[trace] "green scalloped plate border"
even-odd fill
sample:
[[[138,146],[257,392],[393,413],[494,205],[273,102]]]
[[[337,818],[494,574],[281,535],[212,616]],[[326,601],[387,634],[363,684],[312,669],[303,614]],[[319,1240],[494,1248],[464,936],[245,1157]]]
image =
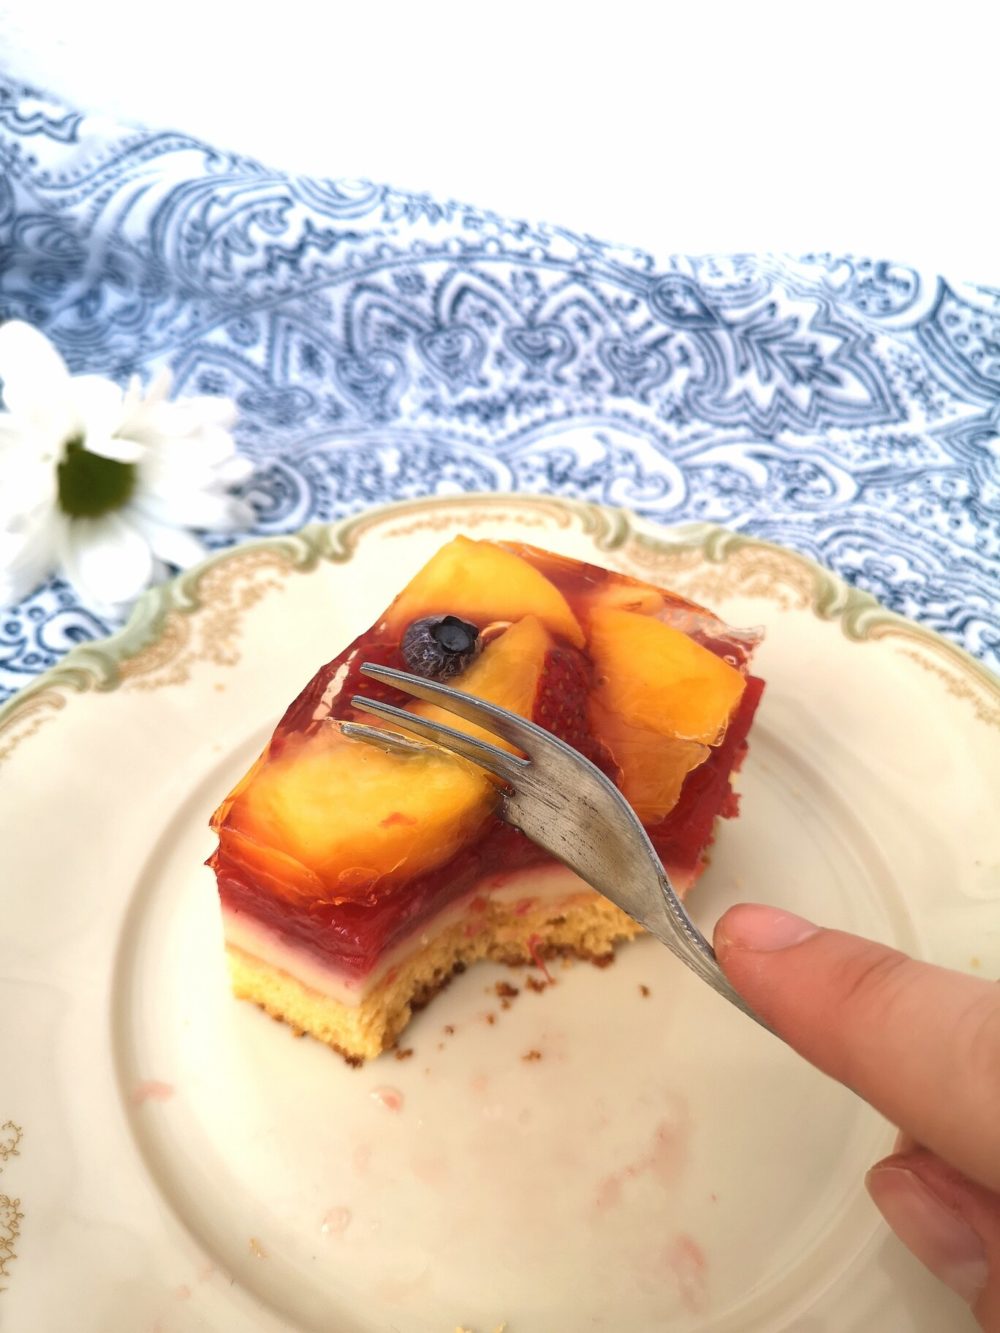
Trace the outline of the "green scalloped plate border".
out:
[[[147,590],[137,601],[125,627],[105,639],[72,648],[63,660],[17,692],[0,710],[0,737],[39,696],[56,690],[77,693],[114,690],[121,682],[123,665],[160,640],[172,613],[193,614],[205,605],[201,587],[205,574],[230,560],[254,552],[272,552],[284,557],[292,571],[307,572],[323,560],[341,563],[350,558],[365,529],[410,515],[462,506],[515,506],[542,510],[563,509],[575,518],[600,551],[612,552],[631,542],[655,555],[700,552],[708,564],[723,565],[739,553],[756,550],[791,562],[809,578],[811,611],[822,620],[837,621],[845,637],[858,643],[896,633],[932,648],[989,693],[1000,710],[1000,680],[972,656],[934,632],[885,608],[870,594],[851,587],[838,576],[799,552],[712,524],[689,523],[656,530],[624,509],[606,507],[566,498],[497,492],[421,498],[376,507],[331,523],[308,525],[296,533],[252,540],[219,551],[165,583]]]

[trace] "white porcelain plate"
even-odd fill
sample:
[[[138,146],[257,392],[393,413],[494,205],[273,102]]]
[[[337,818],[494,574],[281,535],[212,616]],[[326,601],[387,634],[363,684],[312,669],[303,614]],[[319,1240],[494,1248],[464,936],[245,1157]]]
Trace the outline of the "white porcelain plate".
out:
[[[613,967],[567,966],[543,994],[525,989],[504,1009],[493,989],[501,970],[471,969],[416,1019],[404,1038],[413,1055],[356,1069],[228,995],[212,875],[201,865],[212,846],[206,819],[311,672],[364,627],[435,548],[455,533],[523,539],[668,583],[710,604],[731,622],[767,628],[759,665],[769,684],[742,779],[743,815],[725,826],[693,907],[705,928],[737,899],[769,900],[961,969],[1000,976],[1000,909],[994,803],[1000,784],[1000,691],[981,667],[941,640],[889,614],[799,556],[713,528],[646,529],[619,512],[541,499],[490,496],[418,502],[222,554],[145,599],[120,637],[76,651],[0,715],[0,1287],[0,1323],[15,1332],[172,1333],[284,1329],[366,1333],[490,1333],[506,1322],[507,1333],[683,1333],[940,1333],[972,1323],[882,1228],[862,1188],[863,1171],[892,1144],[892,1128],[713,995],[650,939],[623,949]]]

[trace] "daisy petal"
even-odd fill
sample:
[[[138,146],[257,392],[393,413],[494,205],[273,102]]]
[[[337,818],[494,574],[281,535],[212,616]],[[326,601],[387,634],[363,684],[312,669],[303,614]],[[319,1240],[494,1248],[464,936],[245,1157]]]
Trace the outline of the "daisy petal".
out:
[[[148,543],[155,557],[175,567],[186,568],[204,558],[206,551],[204,544],[192,533],[184,529],[159,522],[133,509],[129,512],[133,524]]]
[[[100,435],[88,430],[85,437],[85,446],[87,451],[110,460],[126,463],[135,463],[146,455],[146,446],[132,439],[109,435]]]
[[[255,466],[252,460],[241,455],[235,454],[217,464],[213,470],[214,480],[226,486],[236,485],[248,480],[255,470]]]
[[[211,471],[216,465],[226,463],[236,455],[235,445],[229,432],[216,427],[206,427],[191,435],[169,437],[149,434],[143,430],[130,430],[121,432],[149,446],[147,465],[168,482],[176,475],[211,475]]]
[[[56,559],[54,531],[50,513],[38,515],[27,530],[16,534],[0,534],[0,605],[9,605],[19,601],[33,591],[53,569]]]
[[[122,425],[125,396],[120,387],[108,379],[95,375],[82,375],[71,378],[71,396],[78,418],[80,434],[87,450],[108,457],[117,457],[112,453],[105,453],[101,445],[115,435]],[[130,456],[119,461],[133,461]]]
[[[0,446],[0,476],[3,480],[0,486],[0,530],[19,531],[41,507],[47,510],[56,502],[57,484],[55,468],[41,459],[30,456],[28,450],[8,453]]]
[[[58,351],[37,329],[21,321],[13,320],[0,325],[0,378],[3,384],[3,399],[8,411],[32,415],[39,411],[48,412],[53,400],[65,397],[70,379],[68,371]]]
[[[203,491],[160,490],[153,492],[144,487],[133,500],[133,507],[143,514],[166,525],[221,531],[232,531],[251,526],[255,520],[254,510],[245,502],[223,494],[214,494]]]
[[[137,529],[121,514],[110,513],[98,518],[74,518],[63,526],[60,554],[65,573],[84,601],[94,606],[114,606],[131,600],[146,587],[152,574],[153,560],[149,546]]]

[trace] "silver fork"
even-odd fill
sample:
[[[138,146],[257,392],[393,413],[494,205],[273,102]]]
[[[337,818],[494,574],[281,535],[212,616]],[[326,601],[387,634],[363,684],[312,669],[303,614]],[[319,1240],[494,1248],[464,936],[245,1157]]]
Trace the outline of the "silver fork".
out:
[[[499,814],[653,934],[715,991],[765,1027],[722,973],[711,945],[694,924],[669,881],[644,828],[617,788],[597,767],[551,733],[509,711],[456,690],[392,668],[366,663],[360,671],[374,680],[441,707],[507,741],[528,756],[524,759],[459,731],[388,704],[354,696],[351,705],[487,769],[505,783]],[[418,743],[383,729],[350,722],[342,724],[342,732],[358,739],[408,753],[425,748]]]

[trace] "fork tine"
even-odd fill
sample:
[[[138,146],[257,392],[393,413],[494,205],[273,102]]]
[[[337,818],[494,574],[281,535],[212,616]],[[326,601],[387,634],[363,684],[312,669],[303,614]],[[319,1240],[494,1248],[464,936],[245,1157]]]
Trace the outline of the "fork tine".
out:
[[[507,710],[456,690],[396,669],[365,662],[360,669],[363,674],[422,700],[439,706],[508,741],[531,756],[531,737],[540,736],[555,739],[531,723],[514,715]]]
[[[380,746],[388,750],[409,755],[427,752],[428,747],[419,742],[385,729],[351,722],[341,722],[339,726],[340,731],[349,737]]]
[[[510,783],[515,782],[522,770],[528,767],[527,761],[446,725],[437,723],[395,706],[368,699],[361,695],[352,697],[352,707],[371,714],[419,736],[484,768]],[[364,728],[366,732],[377,732],[378,728]]]

